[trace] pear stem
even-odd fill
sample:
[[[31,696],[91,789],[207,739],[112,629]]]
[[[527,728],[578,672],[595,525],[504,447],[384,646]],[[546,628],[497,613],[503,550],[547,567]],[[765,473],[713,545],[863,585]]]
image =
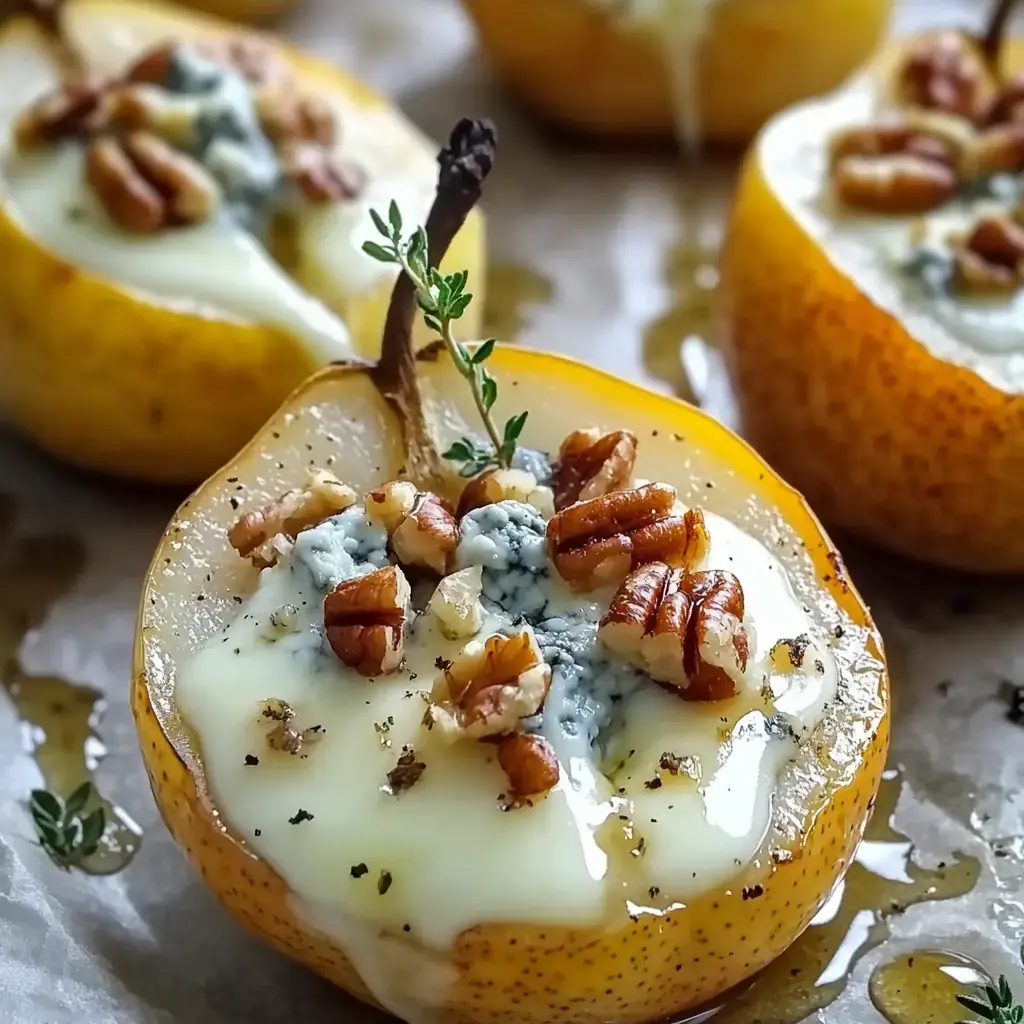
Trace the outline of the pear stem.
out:
[[[417,308],[415,284],[403,271],[395,282],[384,326],[381,359],[370,372],[375,386],[396,414],[404,433],[408,474],[418,481],[442,482],[451,474],[431,438],[423,408],[412,341],[412,330]],[[452,242],[481,196],[482,184],[492,168],[497,141],[496,131],[491,121],[463,119],[453,129],[448,144],[437,157],[440,168],[436,194],[425,225],[431,267],[440,265]]]
[[[998,0],[984,35],[981,42],[982,49],[987,59],[991,62],[995,62],[1000,53],[1006,32],[1007,25],[1016,5],[1017,0]]]

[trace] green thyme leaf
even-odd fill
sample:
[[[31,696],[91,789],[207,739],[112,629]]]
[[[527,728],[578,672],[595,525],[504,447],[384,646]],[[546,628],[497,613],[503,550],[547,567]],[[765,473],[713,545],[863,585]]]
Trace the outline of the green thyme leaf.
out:
[[[92,793],[92,783],[86,782],[81,785],[69,796],[65,802],[64,809],[65,815],[73,817],[78,815],[84,808]]]
[[[82,856],[88,856],[95,853],[105,830],[106,820],[105,812],[103,807],[98,807],[82,821],[80,844],[80,848]]]
[[[369,212],[372,220],[379,233],[387,239],[391,239],[391,232],[381,216],[372,207]]]
[[[59,798],[45,790],[33,790],[30,795],[31,804],[33,815],[37,820],[41,816],[46,818],[53,822],[59,822],[63,818],[64,808]]]
[[[489,375],[485,369],[480,368],[482,398],[485,411],[489,412],[497,399],[498,389],[496,381]]]
[[[470,361],[475,364],[480,364],[489,358],[492,353],[496,343],[495,339],[488,339],[481,343],[470,358]]]
[[[389,206],[388,217],[392,230],[393,237],[397,240],[401,233],[402,227],[402,219],[400,211],[396,201],[392,200]]]
[[[362,249],[364,253],[381,262],[388,263],[394,263],[398,262],[396,255],[391,251],[377,243],[372,241],[367,241],[363,243]]]

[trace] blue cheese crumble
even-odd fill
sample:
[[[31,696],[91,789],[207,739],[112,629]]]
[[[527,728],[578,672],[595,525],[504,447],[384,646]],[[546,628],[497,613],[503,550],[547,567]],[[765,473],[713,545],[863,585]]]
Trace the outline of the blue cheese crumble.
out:
[[[341,582],[387,566],[389,562],[387,547],[388,537],[384,527],[369,520],[361,506],[355,506],[327,519],[314,528],[301,532],[296,538],[294,551],[293,570],[309,571],[317,588],[323,591],[331,591]]]

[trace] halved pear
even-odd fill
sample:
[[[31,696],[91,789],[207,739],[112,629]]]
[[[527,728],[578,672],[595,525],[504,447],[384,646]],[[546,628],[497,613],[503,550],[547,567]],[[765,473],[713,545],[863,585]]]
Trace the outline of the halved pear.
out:
[[[394,272],[358,251],[364,239],[374,235],[367,210],[398,196],[408,213],[425,215],[437,180],[436,148],[381,97],[339,69],[275,43],[305,89],[332,103],[339,115],[343,152],[370,172],[362,198],[313,214],[303,246],[274,260],[256,241],[242,239],[235,254],[204,248],[201,228],[171,231],[152,237],[128,236],[111,227],[92,235],[74,212],[78,175],[64,181],[54,172],[57,147],[22,158],[0,153],[0,322],[0,402],[15,423],[45,449],[83,466],[140,480],[195,484],[235,452],[301,380],[329,359],[376,354]],[[124,0],[70,0],[63,8],[65,34],[92,69],[113,74],[150,46],[169,40],[221,36],[238,30],[226,23],[168,6]],[[58,82],[59,65],[41,30],[26,18],[14,18],[0,31],[0,128],[6,129],[19,110]],[[480,297],[484,256],[482,220],[473,213],[450,253],[451,265],[470,270],[473,291]],[[480,300],[466,313],[468,334],[477,332]]]
[[[874,217],[837,209],[826,197],[827,140],[841,127],[869,122],[897,54],[883,54],[876,68],[829,97],[791,109],[767,125],[746,159],[723,255],[723,341],[747,436],[778,471],[801,490],[824,520],[913,558],[970,571],[1017,573],[1024,569],[1024,400],[1024,294],[969,305],[977,321],[973,333],[947,319],[939,303],[920,298],[903,280],[897,259],[884,254],[882,245],[911,238],[916,217]],[[1005,43],[1001,59],[1005,76],[1024,68],[1024,39]]]
[[[882,36],[891,8],[890,0],[638,0],[633,4],[598,0],[463,0],[476,23],[483,47],[503,79],[533,111],[554,123],[598,136],[623,138],[670,137],[684,117],[691,116],[704,139],[716,142],[746,142],[772,114],[799,100],[833,88],[869,56]]]
[[[487,364],[499,386],[498,421],[527,406],[532,412],[522,442],[552,453],[566,434],[582,425],[632,429],[639,439],[638,476],[675,484],[682,500],[730,518],[773,551],[822,635],[833,638],[841,695],[783,773],[773,802],[773,817],[759,854],[723,885],[657,917],[640,912],[610,928],[571,928],[490,922],[465,931],[441,960],[453,979],[428,1019],[440,1022],[640,1022],[665,1018],[706,1002],[748,977],[786,948],[805,928],[848,864],[862,833],[880,778],[888,742],[888,685],[880,637],[830,541],[799,495],[781,481],[747,445],[710,417],[686,404],[651,392],[565,358],[517,348],[498,348]],[[311,464],[327,468],[363,494],[415,464],[406,459],[407,423],[381,395],[370,369],[338,366],[323,371],[301,387],[243,450],[186,501],[166,530],[146,579],[136,640],[132,702],[151,785],[170,831],[225,907],[253,933],[368,1002],[375,979],[362,977],[341,949],[297,914],[286,880],[232,828],[231,807],[215,806],[204,770],[203,752],[177,710],[175,678],[187,659],[234,617],[239,600],[255,588],[258,573],[229,546],[226,533],[240,512],[298,484]],[[440,449],[478,421],[472,396],[446,355],[423,353],[415,366],[427,424]],[[416,952],[417,942],[398,934],[406,949]],[[544,871],[543,864],[523,864],[523,871]]]

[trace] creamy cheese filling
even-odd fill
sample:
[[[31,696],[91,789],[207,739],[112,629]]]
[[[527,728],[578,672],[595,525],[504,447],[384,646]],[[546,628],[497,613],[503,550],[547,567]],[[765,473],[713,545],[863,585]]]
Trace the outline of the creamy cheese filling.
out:
[[[258,586],[232,623],[180,670],[176,685],[177,706],[196,734],[213,800],[233,831],[281,874],[306,922],[340,942],[379,1001],[407,1020],[418,1020],[423,1006],[440,1004],[452,968],[445,956],[460,932],[487,921],[575,927],[622,925],[628,913],[661,913],[689,896],[723,886],[759,853],[770,823],[776,778],[836,694],[836,666],[778,563],[759,542],[723,518],[706,513],[712,546],[701,567],[732,571],[743,583],[751,642],[751,659],[739,695],[717,703],[687,702],[603,651],[596,641],[597,622],[608,606],[613,590],[581,595],[568,590],[549,567],[544,545],[544,521],[528,506],[506,501],[463,518],[457,567],[482,566],[485,618],[478,637],[530,627],[552,669],[552,687],[541,712],[524,725],[548,738],[560,761],[561,781],[547,796],[509,811],[506,780],[491,744],[472,740],[449,745],[423,726],[425,700],[445,659],[454,659],[467,641],[445,639],[428,610],[408,624],[403,667],[371,681],[342,665],[323,638],[323,599],[337,582],[388,564],[387,537],[357,506],[298,536],[292,560],[261,573]],[[270,750],[260,704],[270,697],[290,703],[299,729],[320,726],[321,739],[295,755]],[[386,777],[407,745],[427,767],[412,789],[393,795]],[[777,641],[804,636],[810,643],[799,669],[777,672],[769,653]],[[676,770],[662,767],[669,754]]]
[[[362,242],[375,233],[368,212],[395,199],[410,220],[422,223],[430,206],[436,182],[436,168],[426,141],[397,113],[379,105],[357,106],[339,93],[317,92],[332,105],[340,126],[338,155],[365,170],[366,185],[355,199],[322,206],[302,202],[296,207],[295,266],[281,267],[249,227],[255,227],[234,202],[227,202],[219,215],[200,225],[167,230],[151,236],[129,234],[112,221],[85,183],[83,147],[72,142],[23,154],[15,153],[9,136],[13,119],[28,102],[57,84],[55,68],[33,55],[27,43],[14,41],[4,46],[0,60],[14,70],[22,64],[31,77],[12,88],[18,99],[0,103],[0,201],[22,230],[50,252],[76,266],[125,287],[156,304],[215,318],[277,327],[302,341],[316,361],[325,362],[352,354],[352,340],[343,318],[350,301],[386,285],[396,271],[361,252]],[[224,145],[203,160],[223,182],[225,174],[253,170],[240,164]],[[137,41],[127,37],[122,64],[139,51]]]
[[[879,97],[874,79],[864,76],[835,94],[794,108],[773,121],[760,139],[758,155],[768,183],[803,228],[875,304],[899,318],[911,332],[939,356],[971,368],[997,385],[1024,390],[1024,290],[993,297],[945,292],[941,286],[942,264],[948,252],[948,237],[955,232],[964,233],[985,213],[1006,212],[1020,192],[1020,181],[1007,175],[992,180],[988,195],[957,199],[922,217],[879,216],[838,207],[828,190],[828,142],[840,129],[869,124],[878,117]],[[922,230],[926,249],[917,248]],[[929,249],[936,259],[929,267]]]

